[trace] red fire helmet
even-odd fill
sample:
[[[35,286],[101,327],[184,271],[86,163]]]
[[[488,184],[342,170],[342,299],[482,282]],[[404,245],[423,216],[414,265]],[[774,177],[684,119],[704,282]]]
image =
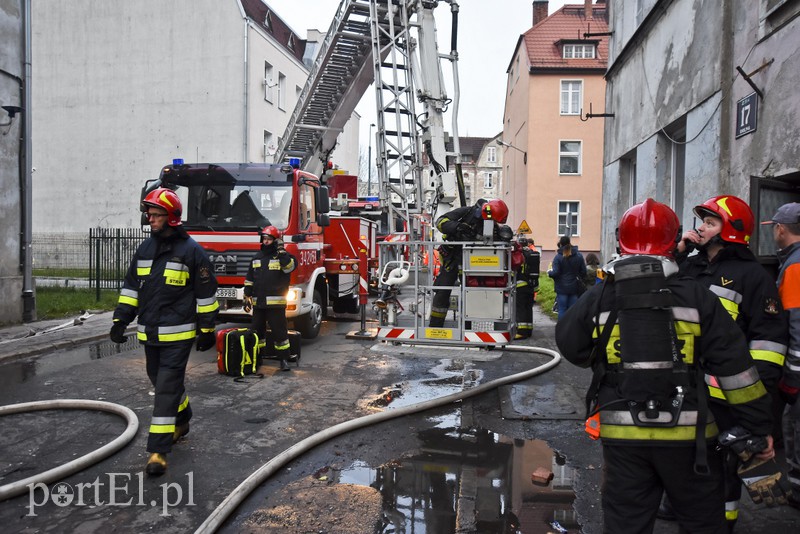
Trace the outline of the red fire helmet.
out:
[[[751,209],[748,204],[738,197],[730,195],[723,195],[710,198],[702,204],[695,207],[693,211],[696,216],[701,219],[708,215],[722,219],[722,229],[719,236],[723,241],[748,245],[754,229],[754,217]]]
[[[482,206],[481,210],[482,218],[485,220],[492,220],[502,224],[506,223],[509,212],[507,205],[503,200],[495,199],[487,202]]]
[[[280,233],[278,229],[276,227],[269,225],[271,226],[267,226],[261,231],[260,238],[261,236],[262,240],[264,235],[268,235],[274,238],[274,239],[278,239],[280,237]]]
[[[167,211],[168,218],[167,221],[169,226],[177,226],[181,225],[182,204],[176,193],[170,189],[164,188],[157,188],[147,194],[141,204],[141,211],[146,212],[148,207],[154,207],[161,208]]]
[[[618,237],[621,255],[642,254],[664,256],[673,256],[677,241],[680,237],[680,224],[676,214],[669,206],[648,198],[647,200],[628,209],[622,216],[618,231]]]

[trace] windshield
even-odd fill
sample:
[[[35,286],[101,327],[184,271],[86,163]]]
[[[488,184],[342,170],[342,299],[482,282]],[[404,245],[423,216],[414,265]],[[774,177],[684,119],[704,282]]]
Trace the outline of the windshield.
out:
[[[183,218],[186,229],[201,229],[225,231],[243,229],[261,229],[266,226],[271,225],[283,230],[288,226],[291,203],[291,184],[259,185],[236,183],[195,185],[179,187],[176,192],[186,208]]]

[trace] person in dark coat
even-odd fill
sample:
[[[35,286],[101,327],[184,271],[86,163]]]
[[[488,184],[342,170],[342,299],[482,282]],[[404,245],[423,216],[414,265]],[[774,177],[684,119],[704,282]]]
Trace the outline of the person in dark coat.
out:
[[[291,273],[296,267],[295,258],[285,250],[279,231],[275,226],[266,226],[261,233],[261,248],[252,261],[245,279],[244,291],[245,297],[245,308],[253,308],[251,328],[256,331],[259,338],[259,349],[266,347],[266,324],[269,323],[275,351],[282,371],[290,371],[287,361],[290,355],[290,341],[288,337],[288,326],[286,316],[287,294],[290,285]]]
[[[576,301],[585,288],[583,281],[586,275],[586,266],[585,261],[577,246],[571,244],[569,236],[561,236],[558,245],[558,252],[548,271],[548,276],[554,280],[554,289],[556,293],[556,301],[559,320]]]

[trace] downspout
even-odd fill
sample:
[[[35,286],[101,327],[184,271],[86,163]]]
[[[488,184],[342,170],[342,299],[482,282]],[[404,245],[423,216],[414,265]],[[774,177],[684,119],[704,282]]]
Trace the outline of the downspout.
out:
[[[250,79],[248,69],[247,45],[248,31],[250,24],[250,20],[245,12],[241,1],[237,2],[239,6],[239,12],[242,16],[242,20],[244,20],[244,49],[243,53],[244,59],[244,102],[242,105],[242,111],[244,114],[244,131],[242,137],[243,140],[242,145],[244,148],[244,153],[242,156],[242,162],[249,162],[248,155],[249,142],[248,141],[247,132],[250,126],[248,122],[247,107],[248,90],[247,87]]]
[[[731,166],[731,155],[732,143],[731,128],[733,106],[732,97],[732,82],[734,78],[733,57],[733,37],[734,33],[733,20],[733,3],[728,0],[724,0],[722,4],[722,25],[720,49],[720,76],[719,85],[721,89],[720,120],[719,184],[722,191],[736,190],[732,183]]]
[[[24,0],[24,72],[23,95],[23,133],[24,153],[21,158],[23,180],[21,193],[22,209],[21,217],[22,221],[22,238],[21,249],[23,276],[23,289],[22,293],[23,313],[22,318],[24,322],[36,321],[36,308],[32,277],[32,206],[31,121],[31,0]]]

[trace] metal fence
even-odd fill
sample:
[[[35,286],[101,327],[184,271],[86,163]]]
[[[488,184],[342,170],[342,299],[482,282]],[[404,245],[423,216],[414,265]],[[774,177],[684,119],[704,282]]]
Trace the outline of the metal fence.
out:
[[[90,286],[97,289],[120,289],[129,264],[137,248],[151,233],[138,228],[95,228],[89,230],[89,278]]]

